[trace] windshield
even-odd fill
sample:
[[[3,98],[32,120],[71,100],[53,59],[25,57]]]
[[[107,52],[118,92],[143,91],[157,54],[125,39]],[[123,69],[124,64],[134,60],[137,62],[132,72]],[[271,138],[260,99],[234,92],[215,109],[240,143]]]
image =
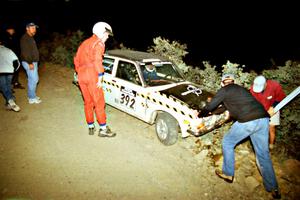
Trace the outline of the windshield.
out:
[[[184,77],[181,72],[176,66],[169,62],[153,62],[149,63],[142,63],[141,66],[141,72],[142,70],[144,80],[147,86],[155,86],[164,85],[168,84],[181,82],[184,81]]]

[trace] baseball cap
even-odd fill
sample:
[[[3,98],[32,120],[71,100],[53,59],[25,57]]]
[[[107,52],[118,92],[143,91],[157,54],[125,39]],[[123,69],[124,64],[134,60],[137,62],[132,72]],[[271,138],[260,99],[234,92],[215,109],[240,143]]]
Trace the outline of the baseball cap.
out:
[[[255,93],[259,93],[263,91],[265,86],[266,80],[266,78],[264,76],[260,75],[261,76],[257,76],[254,80],[253,86],[253,90]]]
[[[33,22],[31,22],[26,24],[26,28],[32,26],[36,26],[34,27],[38,28],[40,27]]]
[[[235,78],[236,77],[232,74],[229,73],[223,74],[222,79],[221,78],[222,82],[226,80],[234,80]]]

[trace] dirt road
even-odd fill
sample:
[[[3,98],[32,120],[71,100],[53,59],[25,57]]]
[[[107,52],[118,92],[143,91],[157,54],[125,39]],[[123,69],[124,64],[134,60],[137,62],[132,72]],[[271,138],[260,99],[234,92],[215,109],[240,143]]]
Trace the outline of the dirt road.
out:
[[[36,200],[53,199],[131,199],[181,199],[269,199],[270,197],[261,186],[250,192],[244,182],[240,181],[238,176],[236,182],[232,184],[226,183],[215,176],[214,169],[207,158],[202,158],[192,153],[189,139],[179,141],[174,146],[164,146],[157,139],[153,127],[141,121],[111,107],[107,106],[108,122],[112,130],[116,131],[118,137],[112,138],[101,138],[96,135],[92,136],[88,135],[83,110],[83,102],[78,88],[71,84],[73,69],[56,66],[45,65],[40,67],[40,81],[37,94],[44,101],[38,105],[29,105],[27,101],[26,90],[14,90],[17,101],[21,108],[21,112],[6,111],[3,106],[4,100],[0,98],[1,107],[0,112],[0,199],[32,199]],[[21,84],[26,85],[25,75],[23,71],[20,76]]]

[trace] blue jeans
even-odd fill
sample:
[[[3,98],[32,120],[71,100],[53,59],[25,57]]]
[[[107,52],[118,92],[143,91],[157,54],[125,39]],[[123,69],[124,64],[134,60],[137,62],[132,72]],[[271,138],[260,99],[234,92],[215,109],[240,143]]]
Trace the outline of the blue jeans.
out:
[[[26,72],[28,81],[28,89],[27,94],[29,99],[35,99],[36,97],[36,90],[37,84],[39,80],[38,71],[38,62],[33,62],[34,66],[34,68],[33,70],[29,69],[29,63],[25,62],[27,61],[22,61],[22,65]]]
[[[267,191],[271,191],[274,189],[278,189],[278,185],[270,156],[269,149],[269,118],[262,118],[243,123],[235,122],[230,129],[228,133],[224,136],[222,144],[223,156],[223,173],[229,176],[234,176],[234,170],[235,160],[234,149],[237,144],[241,141],[249,136],[253,145],[256,156],[257,165],[263,178],[263,183]]]
[[[15,99],[15,97],[13,95],[11,85],[13,74],[0,74],[0,90],[3,94],[4,98],[6,99],[6,103],[11,99]]]

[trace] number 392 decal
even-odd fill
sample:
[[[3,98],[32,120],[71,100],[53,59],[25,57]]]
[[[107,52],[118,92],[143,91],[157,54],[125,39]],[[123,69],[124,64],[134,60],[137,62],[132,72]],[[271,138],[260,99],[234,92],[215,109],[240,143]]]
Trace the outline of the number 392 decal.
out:
[[[136,91],[134,91],[130,89],[126,88],[123,86],[121,86],[120,105],[121,104],[132,109],[135,109],[135,103]]]

